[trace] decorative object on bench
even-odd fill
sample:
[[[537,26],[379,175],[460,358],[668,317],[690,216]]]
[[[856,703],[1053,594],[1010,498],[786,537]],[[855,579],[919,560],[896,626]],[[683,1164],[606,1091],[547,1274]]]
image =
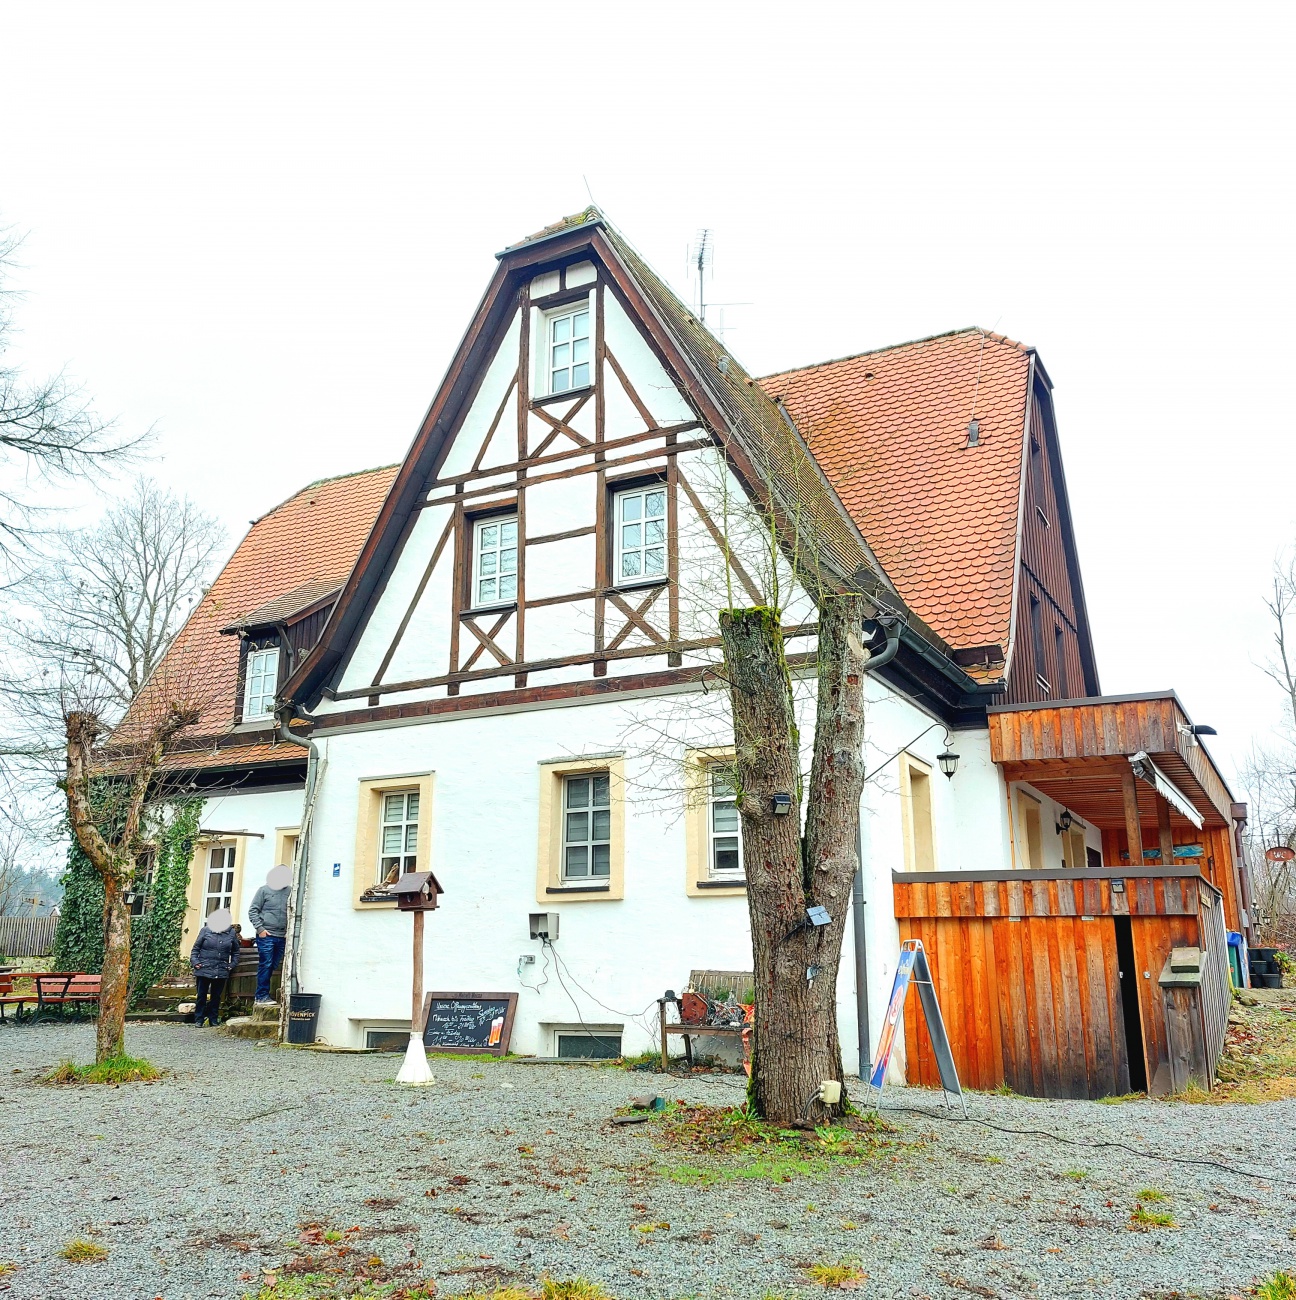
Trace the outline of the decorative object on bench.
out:
[[[670,989],[658,1001],[661,1041],[662,1071],[668,1068],[670,1034],[683,1036],[686,1062],[692,1067],[694,1061],[692,1043],[693,1036],[739,1036],[742,1045],[744,1070],[750,1075],[750,1051],[754,1022],[753,991],[754,977],[752,972],[707,970],[694,970],[683,994],[678,996]],[[667,1022],[666,1009],[672,1003],[679,1008],[680,1023]]]

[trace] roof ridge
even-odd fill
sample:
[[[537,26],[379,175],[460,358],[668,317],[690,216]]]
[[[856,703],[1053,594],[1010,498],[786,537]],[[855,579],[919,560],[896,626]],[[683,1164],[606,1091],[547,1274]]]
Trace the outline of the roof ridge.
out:
[[[808,371],[920,345],[971,334],[977,334],[988,340],[1008,345],[1024,353],[1034,352],[1033,348],[1001,334],[975,326],[953,329],[935,334],[842,356],[782,369],[757,378],[760,383],[786,375],[802,373]]]
[[[344,473],[315,480],[305,485],[279,502],[261,515],[250,521],[250,526],[254,527],[305,493],[321,486],[347,479],[399,468],[399,462]]]

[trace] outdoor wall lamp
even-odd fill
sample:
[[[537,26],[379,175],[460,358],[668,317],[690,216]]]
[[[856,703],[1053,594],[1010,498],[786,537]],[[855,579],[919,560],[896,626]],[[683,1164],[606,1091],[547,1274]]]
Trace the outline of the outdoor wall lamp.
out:
[[[958,766],[960,755],[947,748],[936,756],[941,772],[948,778],[952,778]]]
[[[1054,828],[1058,834],[1063,834],[1070,830],[1073,823],[1073,815],[1067,810],[1063,810]]]
[[[792,797],[786,793],[780,792],[773,794],[771,801],[771,811],[776,816],[783,816],[791,813],[793,805]]]

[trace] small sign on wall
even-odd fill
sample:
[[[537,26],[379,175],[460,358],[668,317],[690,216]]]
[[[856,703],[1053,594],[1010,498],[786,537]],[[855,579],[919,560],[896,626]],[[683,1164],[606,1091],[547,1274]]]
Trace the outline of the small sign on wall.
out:
[[[340,877],[341,871],[340,863],[334,863],[332,866],[332,874],[334,878]]]

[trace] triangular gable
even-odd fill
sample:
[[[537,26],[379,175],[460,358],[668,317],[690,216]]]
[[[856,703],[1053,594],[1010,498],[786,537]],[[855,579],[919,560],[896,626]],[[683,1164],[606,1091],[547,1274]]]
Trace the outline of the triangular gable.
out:
[[[555,231],[499,254],[498,267],[403,464],[362,553],[341,594],[320,642],[285,685],[284,698],[309,701],[327,684],[351,646],[422,506],[425,486],[437,470],[462,414],[484,383],[504,331],[513,327],[520,290],[547,266],[569,263],[584,253],[604,268],[609,282],[668,372],[675,378],[698,419],[721,441],[731,468],[755,497],[771,491],[775,511],[803,536],[812,535],[828,580],[860,586],[894,608],[902,607],[874,556],[804,445],[790,416],[769,398],[592,208]],[[511,444],[493,437],[481,446],[490,466],[516,464],[503,458]],[[580,437],[573,415],[571,429],[548,430],[559,437]],[[607,389],[633,401],[628,385],[617,375],[619,387]],[[507,387],[500,391],[499,410],[509,406]],[[528,425],[526,442],[545,433]],[[943,653],[940,639],[930,635],[929,642]],[[920,622],[911,617],[911,625],[926,633]]]

